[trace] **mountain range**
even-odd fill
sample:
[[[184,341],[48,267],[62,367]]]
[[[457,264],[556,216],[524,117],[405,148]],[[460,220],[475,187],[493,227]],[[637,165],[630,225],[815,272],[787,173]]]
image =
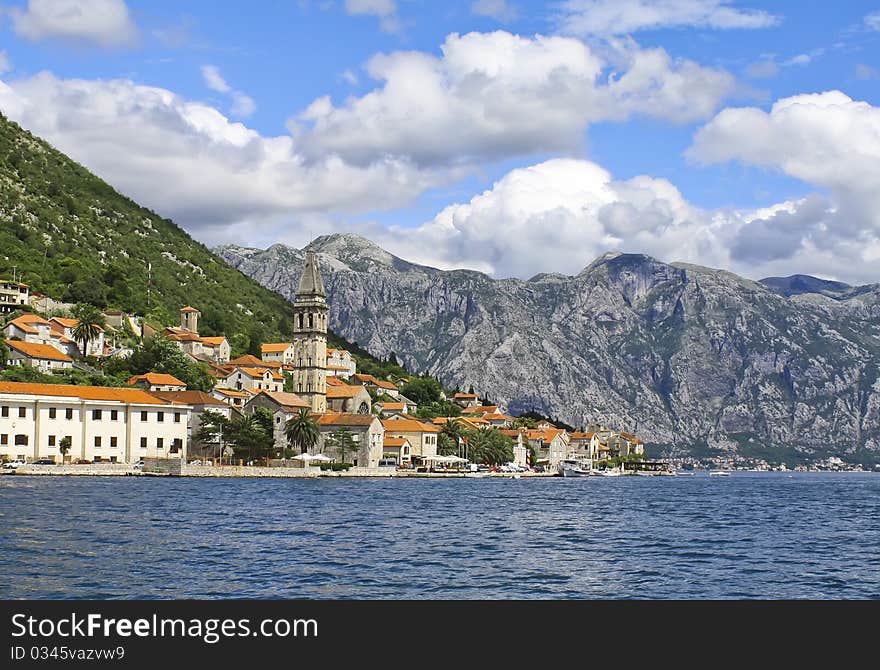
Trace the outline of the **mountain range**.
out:
[[[445,271],[408,262],[358,236],[338,234],[318,238],[305,248],[316,251],[329,294],[331,326],[337,333],[382,358],[394,353],[410,370],[432,374],[451,387],[474,388],[511,412],[535,411],[580,427],[595,422],[637,432],[660,454],[736,454],[794,461],[837,455],[851,461],[876,462],[880,456],[880,285],[853,287],[804,275],[754,281],[723,271],[683,263],[667,263],[639,254],[608,253],[589,264],[578,275],[543,274],[527,279],[497,279],[472,270]],[[215,250],[229,264],[289,299],[293,297],[305,251],[278,244],[264,250],[229,245]]]

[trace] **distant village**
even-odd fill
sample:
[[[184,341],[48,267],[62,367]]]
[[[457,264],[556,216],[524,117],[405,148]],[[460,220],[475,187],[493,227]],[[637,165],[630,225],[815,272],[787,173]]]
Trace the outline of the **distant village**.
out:
[[[230,343],[224,336],[201,336],[199,330],[200,311],[197,306],[182,306],[178,326],[157,330],[133,315],[112,311],[104,313],[104,324],[83,338],[76,319],[52,314],[69,313],[71,307],[42,295],[30,295],[28,286],[15,280],[0,280],[0,312],[13,313],[30,308],[7,322],[3,330],[7,352],[6,367],[27,366],[48,374],[84,366],[85,358],[129,357],[133,351],[116,336],[124,330],[142,338],[166,337],[193,361],[207,368],[214,384],[210,391],[188,389],[186,383],[166,373],[152,372],[131,376],[125,388],[0,381],[0,457],[4,462],[56,464],[116,463],[138,465],[158,459],[205,467],[242,464],[210,429],[222,416],[225,421],[257,413],[272,419],[273,457],[264,463],[307,468],[336,462],[367,471],[388,467],[440,472],[489,465],[515,471],[559,472],[561,463],[572,459],[607,464],[644,459],[644,443],[636,435],[595,425],[577,432],[545,420],[525,419],[507,414],[501,406],[483,404],[474,392],[441,393],[440,399],[457,411],[430,419],[418,417],[419,404],[402,393],[410,379],[382,379],[358,372],[356,360],[347,350],[327,348],[328,300],[314,254],[308,252],[293,307],[294,329],[288,342],[262,344],[260,358],[249,354],[232,359]],[[509,439],[510,459],[508,463],[480,463],[471,452],[473,437],[491,434]],[[298,437],[298,431],[308,435],[310,425],[315,435],[310,439]]]

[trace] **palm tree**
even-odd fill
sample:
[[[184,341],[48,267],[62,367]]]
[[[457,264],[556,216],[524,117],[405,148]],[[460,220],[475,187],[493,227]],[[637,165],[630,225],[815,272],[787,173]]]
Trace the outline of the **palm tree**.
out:
[[[86,303],[82,303],[75,306],[72,311],[73,316],[77,323],[73,330],[73,336],[76,341],[82,343],[82,351],[84,356],[87,355],[89,343],[97,339],[105,325],[105,320],[104,316],[100,310],[92,305]]]
[[[448,419],[441,430],[439,443],[440,449],[440,455],[458,455],[459,448],[463,434],[462,426],[459,422],[452,419]]]
[[[285,434],[290,445],[299,448],[301,453],[306,453],[317,444],[320,436],[320,432],[317,421],[311,415],[310,410],[306,408],[302,408],[298,415],[288,421],[285,427]]]
[[[60,440],[59,445],[59,450],[62,456],[62,464],[65,460],[65,457],[70,450],[72,445],[72,438],[69,436],[65,436]]]

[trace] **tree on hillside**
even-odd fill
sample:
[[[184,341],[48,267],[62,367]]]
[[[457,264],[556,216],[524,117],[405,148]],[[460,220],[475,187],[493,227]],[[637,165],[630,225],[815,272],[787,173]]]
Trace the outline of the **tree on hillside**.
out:
[[[430,378],[416,378],[407,383],[401,390],[402,394],[419,405],[426,405],[430,403],[439,402],[441,397],[442,388],[440,384],[436,379]]]
[[[98,308],[91,304],[87,303],[80,303],[75,306],[72,311],[73,318],[78,322],[73,329],[73,336],[76,341],[82,344],[83,355],[87,355],[89,344],[99,338],[101,332],[106,325],[104,315]]]
[[[161,335],[146,340],[136,348],[128,358],[114,358],[106,363],[105,372],[112,375],[135,375],[156,372],[169,374],[185,382],[189,389],[208,392],[213,388],[214,378],[210,375],[206,366],[194,362],[173,342]]]
[[[7,346],[4,340],[0,337],[0,369],[4,368],[7,365],[9,356],[9,351]]]
[[[288,421],[285,427],[285,435],[291,447],[295,449],[299,449],[299,453],[308,453],[318,442],[320,435],[320,431],[317,422],[311,415],[310,410],[306,408],[302,408],[296,416]]]

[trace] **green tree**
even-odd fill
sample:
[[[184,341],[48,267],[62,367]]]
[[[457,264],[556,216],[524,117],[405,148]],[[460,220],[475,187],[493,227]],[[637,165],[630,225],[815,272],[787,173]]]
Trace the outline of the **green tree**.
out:
[[[439,451],[440,455],[458,455],[460,445],[460,441],[464,436],[464,431],[460,422],[451,420],[444,424],[439,436],[438,443]]]
[[[432,403],[439,402],[441,397],[442,388],[440,384],[436,379],[430,378],[416,378],[407,383],[401,390],[402,394],[419,405],[425,405]]]
[[[0,336],[0,369],[4,368],[7,365],[9,356],[9,350],[4,340]]]
[[[333,432],[327,439],[327,446],[339,454],[341,463],[345,463],[347,454],[357,451],[358,446],[354,439],[353,435],[347,427],[343,427],[338,430]]]
[[[199,428],[193,436],[195,442],[204,449],[206,447],[216,445],[217,449],[217,454],[221,456],[223,445],[223,436],[229,434],[229,419],[221,413],[210,410],[206,410],[201,415]]]
[[[474,430],[466,431],[465,436],[468,442],[468,457],[472,462],[496,465],[512,461],[514,456],[513,451],[513,440],[502,434],[494,428]]]
[[[214,380],[205,365],[195,363],[172,341],[163,336],[156,336],[145,341],[135,349],[130,357],[124,359],[114,358],[106,363],[105,372],[112,375],[135,375],[156,372],[169,374],[183,381],[192,390],[210,391],[214,385]]]
[[[267,434],[259,418],[254,414],[241,414],[230,420],[228,428],[228,441],[232,447],[237,457],[252,460],[263,457],[264,453],[268,454],[271,443],[271,436]]]
[[[59,445],[59,450],[62,456],[62,463],[70,450],[72,446],[72,438],[69,436],[65,436],[60,440]]]
[[[308,453],[318,442],[320,435],[320,431],[317,422],[311,415],[310,410],[306,408],[302,408],[297,415],[287,422],[285,428],[285,434],[289,444],[293,448],[299,449],[301,453]]]
[[[73,318],[76,319],[77,323],[73,330],[74,339],[82,344],[83,355],[87,355],[89,344],[97,339],[106,325],[104,316],[100,310],[91,304],[85,303],[80,303],[75,306],[72,311]]]

